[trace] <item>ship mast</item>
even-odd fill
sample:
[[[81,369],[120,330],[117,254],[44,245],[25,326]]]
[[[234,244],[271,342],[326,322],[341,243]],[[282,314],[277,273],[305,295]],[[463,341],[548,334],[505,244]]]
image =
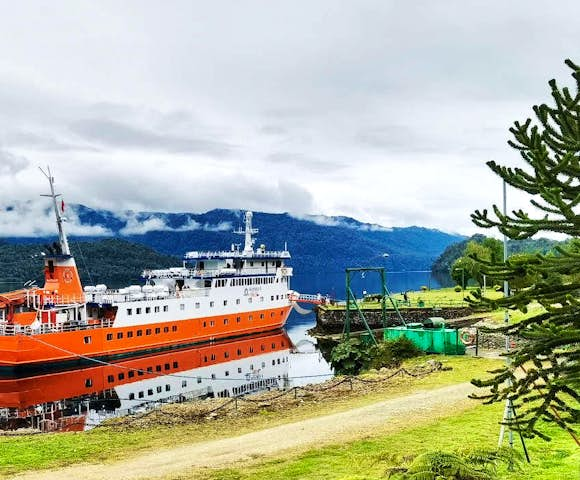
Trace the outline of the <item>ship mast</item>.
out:
[[[59,236],[59,241],[61,249],[63,255],[70,255],[70,251],[67,238],[63,226],[64,221],[59,210],[57,203],[57,197],[61,196],[61,194],[55,194],[54,185],[54,177],[52,177],[49,166],[46,172],[39,167],[41,171],[49,181],[51,191],[51,195],[40,195],[46,197],[50,197],[53,199],[53,203],[56,219]]]
[[[252,220],[253,214],[250,210],[245,213],[245,229],[243,230],[239,229],[233,232],[237,234],[245,235],[245,241],[243,253],[253,253],[253,248],[254,240],[251,235],[258,233],[258,229],[252,228]]]

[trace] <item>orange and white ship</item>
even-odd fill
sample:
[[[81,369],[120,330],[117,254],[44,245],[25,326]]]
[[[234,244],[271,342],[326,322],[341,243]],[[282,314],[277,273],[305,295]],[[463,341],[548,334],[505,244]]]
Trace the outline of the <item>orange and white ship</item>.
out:
[[[145,284],[113,290],[104,285],[82,286],[75,261],[70,251],[54,186],[54,180],[49,171],[46,175],[49,182],[59,236],[55,249],[44,257],[45,286],[25,288],[0,295],[0,374],[19,374],[45,368],[80,365],[96,360],[109,360],[174,348],[179,348],[278,329],[284,325],[292,307],[292,292],[289,287],[293,269],[285,264],[290,255],[286,248],[278,251],[267,251],[264,245],[254,249],[254,235],[258,231],[252,227],[252,212],[245,213],[245,229],[236,231],[246,237],[243,250],[233,245],[229,250],[204,252],[194,251],[185,253],[181,267],[143,271]]]

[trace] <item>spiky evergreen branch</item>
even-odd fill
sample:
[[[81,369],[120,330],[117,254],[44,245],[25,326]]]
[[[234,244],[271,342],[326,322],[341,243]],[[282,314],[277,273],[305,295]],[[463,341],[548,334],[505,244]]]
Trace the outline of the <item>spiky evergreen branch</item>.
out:
[[[497,205],[493,205],[493,216],[486,210],[473,212],[472,219],[476,225],[486,228],[496,228],[511,239],[524,239],[542,231],[562,233],[573,238],[564,246],[558,246],[555,254],[519,256],[501,264],[474,258],[480,265],[481,271],[495,281],[533,278],[531,285],[520,290],[513,296],[492,301],[482,297],[481,292],[476,292],[474,303],[499,308],[518,309],[526,313],[529,302],[536,301],[545,308],[543,312],[519,322],[493,330],[524,339],[520,347],[508,353],[510,365],[494,371],[488,379],[472,381],[475,385],[487,388],[486,393],[475,396],[487,404],[511,399],[518,410],[518,418],[512,423],[528,435],[546,438],[541,429],[540,419],[552,422],[572,432],[580,420],[580,239],[580,217],[576,211],[580,202],[580,67],[567,59],[566,64],[571,68],[576,88],[573,94],[569,88],[559,88],[555,80],[549,82],[553,104],[532,107],[537,121],[515,122],[510,131],[514,138],[507,143],[517,150],[528,168],[501,166],[492,161],[487,163],[490,169],[512,186],[531,195],[530,203],[541,212],[541,216],[535,218],[520,209],[504,215]]]

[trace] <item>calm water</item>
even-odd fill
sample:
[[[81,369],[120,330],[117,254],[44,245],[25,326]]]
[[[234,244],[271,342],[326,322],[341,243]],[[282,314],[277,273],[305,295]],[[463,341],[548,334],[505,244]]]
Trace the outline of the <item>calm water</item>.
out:
[[[79,369],[21,378],[0,378],[0,429],[32,428],[44,431],[79,431],[93,428],[109,418],[146,411],[163,403],[210,397],[230,397],[268,389],[275,389],[321,382],[333,376],[331,369],[316,347],[316,341],[307,335],[307,330],[315,325],[315,314],[302,315],[292,311],[285,331],[203,346],[122,361],[107,365],[98,364]],[[304,293],[329,295],[338,299],[344,299],[345,279],[343,272],[323,275],[296,275],[291,288]],[[434,288],[442,284],[426,272],[390,272],[387,277],[388,287],[392,293],[418,289],[423,285]],[[352,289],[359,297],[363,291],[374,292],[381,291],[378,274],[355,275],[352,280]]]

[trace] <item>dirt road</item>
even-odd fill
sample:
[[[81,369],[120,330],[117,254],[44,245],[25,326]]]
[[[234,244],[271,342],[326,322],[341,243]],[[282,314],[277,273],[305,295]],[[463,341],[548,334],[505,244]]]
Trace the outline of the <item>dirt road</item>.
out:
[[[235,437],[168,448],[160,451],[143,453],[119,462],[104,465],[82,464],[54,470],[20,474],[10,478],[22,480],[98,480],[105,479],[128,480],[148,479],[186,472],[205,467],[223,467],[234,462],[239,463],[304,450],[309,448],[361,438],[378,431],[382,432],[395,431],[404,428],[411,418],[416,422],[426,421],[430,418],[442,416],[451,411],[455,413],[477,405],[465,397],[474,389],[468,382],[427,391],[423,391],[340,413],[305,420]]]

